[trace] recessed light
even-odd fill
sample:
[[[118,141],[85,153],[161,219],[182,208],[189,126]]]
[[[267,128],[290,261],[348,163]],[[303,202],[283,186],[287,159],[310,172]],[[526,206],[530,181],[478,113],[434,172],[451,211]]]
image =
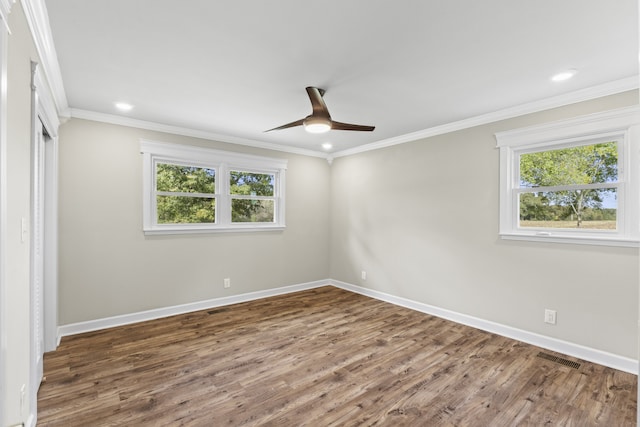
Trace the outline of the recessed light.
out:
[[[563,71],[556,74],[551,77],[551,80],[555,82],[559,82],[564,81],[570,79],[576,75],[577,71],[576,69],[570,69]]]
[[[119,110],[125,112],[129,111],[133,109],[133,105],[130,104],[125,102],[117,102],[113,105]]]
[[[327,142],[326,142],[322,144],[322,148],[325,150],[329,150],[333,148],[333,145],[331,143]]]

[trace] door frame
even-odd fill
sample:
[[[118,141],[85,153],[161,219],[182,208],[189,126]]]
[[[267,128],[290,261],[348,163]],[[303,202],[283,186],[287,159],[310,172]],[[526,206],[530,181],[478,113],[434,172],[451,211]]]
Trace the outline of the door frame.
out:
[[[60,123],[53,99],[36,62],[32,62],[33,83],[32,88],[33,97],[32,110],[32,138],[35,138],[35,126],[43,126],[49,136],[46,140],[44,154],[44,237],[44,333],[44,352],[55,350],[59,342],[58,329],[58,176],[58,130]]]
[[[7,138],[7,63],[8,41],[10,31],[7,20],[10,13],[11,3],[0,2],[0,123],[0,424],[5,422],[3,415],[5,408],[6,382],[6,361],[7,347],[6,334],[7,322],[5,318],[6,308],[6,258],[7,226],[7,161],[6,156],[8,143]]]
[[[31,66],[32,79],[31,128],[31,146],[33,151],[37,145],[38,132],[46,131],[48,137],[43,137],[42,143],[44,146],[41,152],[44,157],[40,163],[40,170],[36,171],[32,160],[32,182],[40,173],[44,181],[41,190],[44,198],[41,212],[43,216],[42,228],[42,254],[43,258],[42,299],[41,313],[43,326],[41,333],[44,345],[39,349],[42,353],[53,350],[57,347],[59,339],[58,334],[58,221],[58,128],[60,124],[52,97],[37,63],[32,61]],[[34,425],[37,420],[37,391],[42,378],[36,363],[38,346],[31,342],[30,369],[30,385],[29,390],[30,408],[29,425]],[[31,309],[30,335],[34,337],[35,322],[33,316],[38,308],[32,294],[30,301]],[[32,262],[30,267],[32,277],[37,266]],[[33,282],[30,289],[34,289]]]

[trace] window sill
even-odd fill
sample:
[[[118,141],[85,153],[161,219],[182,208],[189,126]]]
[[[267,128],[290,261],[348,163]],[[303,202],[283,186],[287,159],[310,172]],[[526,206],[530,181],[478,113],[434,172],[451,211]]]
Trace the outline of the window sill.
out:
[[[545,235],[530,233],[500,233],[500,238],[504,240],[512,240],[529,241],[551,243],[571,244],[592,245],[604,246],[627,247],[631,247],[635,248],[640,247],[640,242],[637,240],[619,237],[607,237],[588,235],[590,236],[577,236],[555,235],[551,232]]]
[[[273,225],[269,225],[253,226],[234,226],[210,228],[182,228],[168,227],[144,229],[144,235],[171,235],[194,234],[236,233],[274,231],[283,231],[287,227],[279,225]]]

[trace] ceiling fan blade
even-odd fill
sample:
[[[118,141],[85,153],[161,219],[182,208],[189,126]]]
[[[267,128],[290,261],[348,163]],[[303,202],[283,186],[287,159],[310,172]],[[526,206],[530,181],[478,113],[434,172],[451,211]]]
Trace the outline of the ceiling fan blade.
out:
[[[324,91],[325,90],[314,87],[306,87],[306,90],[312,105],[313,111],[312,115],[319,117],[325,117],[330,119],[328,109],[323,99]]]
[[[373,131],[375,128],[375,126],[370,126],[353,124],[337,122],[332,120],[331,125],[331,130],[337,130],[360,131]]]
[[[265,131],[265,132],[269,132],[271,131],[284,129],[294,127],[303,125],[304,119],[302,119],[295,121],[272,129],[270,129]]]
[[[338,122],[332,120],[327,107],[324,101],[323,96],[326,90],[310,86],[306,90],[313,109],[312,114],[303,119],[290,123],[265,131],[266,132],[294,127],[304,125],[307,131],[311,133],[319,133],[324,132],[330,129],[335,130],[360,131],[372,131],[376,128],[373,126],[369,126]],[[324,129],[318,129],[321,125]],[[326,125],[330,124],[330,128]]]

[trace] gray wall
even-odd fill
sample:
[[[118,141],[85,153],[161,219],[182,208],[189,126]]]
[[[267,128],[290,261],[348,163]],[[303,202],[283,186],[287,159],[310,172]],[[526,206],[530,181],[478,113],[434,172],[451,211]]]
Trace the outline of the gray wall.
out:
[[[77,119],[72,119],[60,127],[60,264],[59,317],[61,325],[290,285],[329,278],[329,201],[330,167],[324,159],[251,148]],[[139,147],[139,138],[172,143],[187,144],[288,159],[286,178],[286,230],[277,232],[225,233],[193,235],[145,236],[142,231],[142,163]],[[223,289],[224,277],[231,277],[232,287]]]
[[[331,204],[331,278],[343,281],[468,315],[632,358],[637,358],[638,280],[638,248],[602,247],[500,240],[498,235],[499,215],[499,157],[494,133],[578,115],[637,104],[638,96],[636,91],[481,126],[392,147],[336,159],[332,167]],[[558,319],[556,326],[543,323],[544,308],[557,309]],[[362,269],[367,271],[367,280],[363,281],[359,275]]]
[[[499,156],[494,136],[495,132],[638,103],[636,91],[516,118],[383,149],[336,159],[331,167],[321,159],[226,144],[77,119],[72,119],[60,128],[60,321],[62,325],[253,291],[332,278],[528,331],[636,359],[637,353],[638,249],[507,241],[498,239]],[[287,158],[287,228],[284,232],[220,234],[146,237],[142,234],[141,165],[138,142],[139,138],[196,145]],[[544,308],[558,310],[558,324],[553,326],[543,323]],[[232,288],[223,290],[222,278],[232,277]],[[369,275],[365,282],[359,276],[363,268]]]

